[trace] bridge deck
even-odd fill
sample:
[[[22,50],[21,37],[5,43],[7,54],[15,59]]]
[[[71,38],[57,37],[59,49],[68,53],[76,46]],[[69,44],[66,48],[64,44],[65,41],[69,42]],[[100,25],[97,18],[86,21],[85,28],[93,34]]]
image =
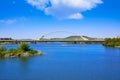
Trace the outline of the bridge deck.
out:
[[[104,40],[0,40],[0,42],[104,42]]]

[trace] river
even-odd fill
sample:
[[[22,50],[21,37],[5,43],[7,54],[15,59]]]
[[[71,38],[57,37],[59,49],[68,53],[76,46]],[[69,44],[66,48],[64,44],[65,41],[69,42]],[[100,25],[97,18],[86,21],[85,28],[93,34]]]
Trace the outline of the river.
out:
[[[40,50],[45,53],[44,54],[43,56],[35,56],[27,58],[20,58],[4,59],[0,59],[0,80],[120,80],[120,49],[115,48],[111,48],[105,47],[100,44],[75,44],[57,43],[39,43],[37,44],[30,44],[30,47],[37,50]],[[11,44],[5,46],[8,48],[15,48],[19,45],[15,44],[9,45]]]

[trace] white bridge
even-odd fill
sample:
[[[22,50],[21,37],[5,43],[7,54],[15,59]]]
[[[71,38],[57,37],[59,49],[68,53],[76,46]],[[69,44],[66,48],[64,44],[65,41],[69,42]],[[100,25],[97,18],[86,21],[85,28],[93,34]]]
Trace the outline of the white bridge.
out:
[[[55,32],[50,32],[41,36],[41,37],[36,40],[42,40],[47,36],[51,35],[52,34],[60,33],[64,33],[71,34],[75,36],[80,36],[81,39],[85,41],[90,40],[85,37],[80,35],[79,35],[76,33],[75,33],[68,31],[53,31]]]

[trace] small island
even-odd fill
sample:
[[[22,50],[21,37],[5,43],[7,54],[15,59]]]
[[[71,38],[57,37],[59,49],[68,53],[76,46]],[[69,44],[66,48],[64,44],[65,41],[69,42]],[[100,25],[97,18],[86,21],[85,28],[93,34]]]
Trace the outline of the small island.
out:
[[[109,47],[111,47],[120,48],[120,38],[106,38],[104,43],[103,41],[103,45]]]
[[[0,58],[12,58],[23,57],[27,57],[37,55],[43,55],[43,53],[36,50],[31,49],[29,45],[26,43],[21,43],[16,49],[12,48],[11,48],[7,50],[5,46],[0,46]]]

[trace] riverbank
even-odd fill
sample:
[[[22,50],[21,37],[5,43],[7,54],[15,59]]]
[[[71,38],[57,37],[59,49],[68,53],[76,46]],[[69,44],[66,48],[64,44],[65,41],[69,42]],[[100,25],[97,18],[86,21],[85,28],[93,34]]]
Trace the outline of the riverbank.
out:
[[[6,47],[4,46],[0,46],[0,58],[13,58],[24,57],[28,57],[38,55],[42,55],[44,54],[40,51],[35,50],[31,49],[29,45],[25,43],[20,44],[15,50],[14,48],[6,49]]]
[[[115,48],[120,48],[120,46],[115,46]]]
[[[106,38],[104,43],[103,41],[103,45],[109,47],[111,47],[120,48],[120,38]]]

